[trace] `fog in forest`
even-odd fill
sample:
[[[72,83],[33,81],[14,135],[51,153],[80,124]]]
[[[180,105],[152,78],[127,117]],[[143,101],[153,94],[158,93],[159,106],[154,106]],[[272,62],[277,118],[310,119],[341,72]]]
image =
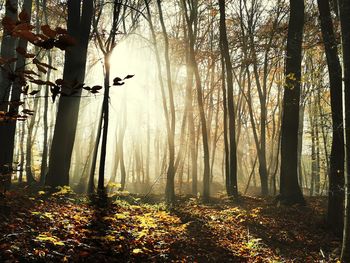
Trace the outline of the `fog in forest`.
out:
[[[0,261],[24,259],[36,263],[39,258],[45,262],[80,262],[91,256],[91,262],[148,262],[153,260],[159,262],[260,262],[260,255],[269,262],[295,262],[345,262],[350,261],[350,149],[346,142],[350,140],[350,4],[344,0],[240,0],[236,1],[210,0],[114,0],[0,0],[0,222],[0,232],[8,233],[0,241]],[[10,238],[24,215],[29,218],[26,231],[26,250],[21,251],[21,245],[12,245]],[[70,235],[82,242],[88,240],[87,249],[74,245],[69,251]],[[37,219],[50,221],[52,225],[38,224]],[[52,223],[65,222],[59,228]]]

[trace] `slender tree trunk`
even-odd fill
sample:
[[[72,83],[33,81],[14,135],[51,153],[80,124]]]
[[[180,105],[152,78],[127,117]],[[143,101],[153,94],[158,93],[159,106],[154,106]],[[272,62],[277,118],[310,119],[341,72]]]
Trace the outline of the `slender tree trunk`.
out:
[[[175,175],[175,145],[174,141],[175,131],[175,108],[173,96],[171,74],[170,62],[169,53],[169,41],[164,22],[162,9],[160,0],[157,0],[157,5],[160,17],[161,24],[165,47],[164,55],[166,60],[167,82],[169,97],[170,111],[171,111],[169,119],[168,107],[166,100],[163,79],[162,80],[161,66],[159,52],[157,44],[157,40],[151,17],[151,14],[148,1],[146,0],[145,3],[147,11],[148,16],[148,20],[154,43],[158,70],[158,76],[160,83],[162,95],[162,99],[163,109],[166,121],[167,136],[169,155],[169,160],[167,172],[167,179],[166,183],[165,192],[166,199],[168,203],[172,203],[175,199],[174,181]]]
[[[320,195],[320,151],[319,132],[319,113],[318,115],[315,119],[315,147],[316,153],[315,151],[316,157],[316,161],[315,166],[316,170],[315,177],[315,193],[316,195]]]
[[[103,126],[102,136],[101,149],[101,155],[99,167],[98,188],[99,191],[104,191],[105,187],[104,188],[105,172],[105,167],[107,151],[107,142],[109,122],[109,101],[110,79],[110,54],[106,54],[105,57],[104,66],[105,70],[104,85],[104,93],[102,110]]]
[[[342,35],[343,61],[344,72],[345,98],[345,139],[346,145],[345,149],[346,153],[346,164],[345,187],[345,201],[344,220],[343,243],[342,247],[341,258],[342,262],[350,262],[350,2],[345,0],[339,0],[339,6]]]
[[[41,167],[40,182],[43,186],[45,183],[46,176],[48,165],[48,130],[49,129],[48,122],[48,112],[49,88],[48,86],[45,87],[44,100],[44,114],[43,118],[44,126],[43,147],[42,158]],[[48,1],[44,0],[42,2],[42,6],[46,24],[48,24],[48,17],[46,5]],[[48,53],[48,63],[51,67],[52,63],[52,57],[51,53]],[[49,67],[47,74],[47,80],[50,80],[51,74],[51,70]]]
[[[235,132],[236,132],[234,104],[233,95],[233,84],[232,65],[230,57],[229,49],[226,30],[225,5],[225,1],[219,1],[220,13],[220,37],[222,56],[223,54],[226,70],[226,75],[228,110],[228,120],[229,142],[229,179],[228,186],[229,184],[228,195],[236,197],[238,196],[237,177],[237,154]]]
[[[164,53],[166,65],[167,81],[169,101],[170,113],[170,131],[168,134],[169,163],[167,172],[166,191],[166,196],[167,202],[172,203],[175,199],[175,181],[174,183],[175,177],[175,140],[175,107],[172,86],[172,78],[170,65],[169,48],[169,42],[168,35],[166,29],[160,0],[157,0],[157,2],[160,19],[164,41],[165,48]]]
[[[20,149],[20,156],[19,173],[19,178],[18,180],[21,184],[23,180],[24,160],[25,158],[24,147],[24,142],[25,128],[25,124],[23,121],[21,127],[21,132],[19,145]]]
[[[304,131],[303,133],[304,127],[304,119],[305,105],[303,102],[300,106],[299,117],[299,123],[298,142],[298,172],[299,184],[301,188],[303,187],[302,182],[303,175],[302,170],[302,161],[303,141],[303,137]]]
[[[26,142],[26,165],[25,167],[27,182],[28,185],[35,183],[35,179],[32,170],[32,148],[33,136],[33,128],[34,130],[36,116],[38,112],[38,109],[39,97],[35,97],[37,98],[34,98],[34,102],[33,109],[34,113],[31,117],[29,122],[27,135]]]
[[[310,101],[310,107],[309,114],[310,118],[311,138],[311,177],[310,192],[310,196],[313,196],[315,192],[315,183],[316,179],[317,169],[316,164],[317,166],[316,155],[316,145],[315,124],[315,112],[312,110],[312,106]]]
[[[101,137],[102,130],[103,116],[102,117],[103,112],[102,105],[100,114],[99,123],[97,129],[96,139],[95,141],[94,148],[92,156],[91,166],[90,171],[88,185],[88,193],[91,194],[94,192],[95,186],[94,177],[95,179],[95,173],[97,162],[97,160],[99,145]]]
[[[208,134],[203,98],[203,93],[201,80],[199,72],[198,65],[196,61],[195,52],[195,43],[196,37],[193,28],[194,19],[196,16],[198,6],[198,2],[194,1],[190,6],[190,17],[188,16],[187,9],[187,5],[184,0],[183,3],[185,9],[185,13],[187,24],[188,33],[189,41],[189,52],[191,65],[193,68],[196,83],[197,99],[202,135],[202,141],[204,157],[203,184],[203,200],[208,201],[210,197],[210,167],[209,144]]]
[[[214,178],[214,170],[215,158],[217,146],[218,136],[219,124],[219,120],[220,102],[220,90],[218,87],[217,92],[217,99],[215,117],[215,126],[213,138],[212,142],[211,157],[211,179],[211,183],[213,182]]]

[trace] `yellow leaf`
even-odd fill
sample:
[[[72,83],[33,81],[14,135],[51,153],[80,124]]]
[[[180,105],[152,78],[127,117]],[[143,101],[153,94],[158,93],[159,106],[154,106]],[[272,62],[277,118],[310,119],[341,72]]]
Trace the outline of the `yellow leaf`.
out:
[[[109,235],[103,237],[100,239],[107,241],[112,242],[116,240],[115,236]]]
[[[43,217],[45,217],[51,220],[53,220],[54,219],[52,214],[47,212],[46,211],[43,215]]]
[[[114,216],[118,219],[126,219],[126,215],[124,214],[119,213]]]
[[[36,212],[34,211],[30,213],[33,215],[40,215],[42,213],[38,212]]]
[[[102,218],[104,221],[116,221],[116,219],[112,217],[106,216]]]
[[[59,246],[64,246],[65,244],[61,241],[54,241],[53,244]]]
[[[137,249],[133,249],[132,253],[137,254],[142,253],[142,249],[136,248]]]

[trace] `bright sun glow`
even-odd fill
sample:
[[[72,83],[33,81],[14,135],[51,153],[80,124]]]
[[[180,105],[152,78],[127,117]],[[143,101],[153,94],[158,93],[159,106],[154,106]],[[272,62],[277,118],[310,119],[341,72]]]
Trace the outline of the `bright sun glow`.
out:
[[[146,143],[147,133],[147,128],[153,134],[157,131],[164,132],[164,117],[162,107],[159,99],[160,95],[157,67],[154,56],[153,51],[135,36],[130,36],[117,45],[110,59],[111,65],[111,84],[116,76],[122,78],[128,75],[135,75],[132,79],[126,80],[124,86],[112,86],[110,92],[110,118],[108,142],[108,154],[107,158],[106,175],[107,180],[112,174],[114,170],[116,144],[118,139],[118,127],[123,124],[123,119],[125,116],[126,129],[124,143],[124,151],[127,153],[133,151],[135,144],[139,144]],[[81,122],[79,131],[85,134],[86,138],[90,137],[92,131],[97,130],[97,126],[102,104],[102,91],[101,93],[82,99]],[[89,85],[101,85],[103,82],[103,66],[101,62],[97,62],[88,70],[86,82]],[[87,142],[85,147],[91,151]]]

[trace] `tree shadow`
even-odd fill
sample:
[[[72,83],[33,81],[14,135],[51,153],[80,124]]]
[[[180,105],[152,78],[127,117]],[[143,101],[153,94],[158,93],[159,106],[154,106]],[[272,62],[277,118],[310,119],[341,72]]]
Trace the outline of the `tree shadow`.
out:
[[[171,212],[181,219],[182,223],[187,224],[185,238],[177,239],[170,247],[169,253],[171,260],[183,260],[187,262],[246,262],[246,259],[235,254],[231,251],[223,247],[218,244],[219,241],[206,225],[208,222],[188,212],[176,208]],[[179,251],[181,251],[181,255],[177,255]]]
[[[266,219],[270,218],[267,223],[262,223],[257,220],[250,220],[243,223],[248,228],[251,235],[260,238],[265,246],[277,252],[279,256],[287,260],[292,260],[297,256],[301,263],[312,259],[311,255],[323,254],[322,257],[328,262],[327,257],[332,255],[340,242],[336,236],[329,231],[322,215],[315,212],[311,207],[303,205],[289,206],[282,206],[278,207],[271,205],[262,209],[262,216]]]
[[[88,231],[87,239],[89,239],[88,246],[80,252],[79,258],[79,262],[121,262],[121,259],[124,259],[126,255],[124,254],[122,250],[118,249],[119,243],[115,241],[115,233],[111,230],[113,229],[112,222],[107,218],[111,218],[115,213],[115,207],[111,199],[107,196],[106,192],[98,192],[97,194],[93,194],[89,196],[89,207],[93,212],[91,217],[91,221],[88,223],[86,227]]]

